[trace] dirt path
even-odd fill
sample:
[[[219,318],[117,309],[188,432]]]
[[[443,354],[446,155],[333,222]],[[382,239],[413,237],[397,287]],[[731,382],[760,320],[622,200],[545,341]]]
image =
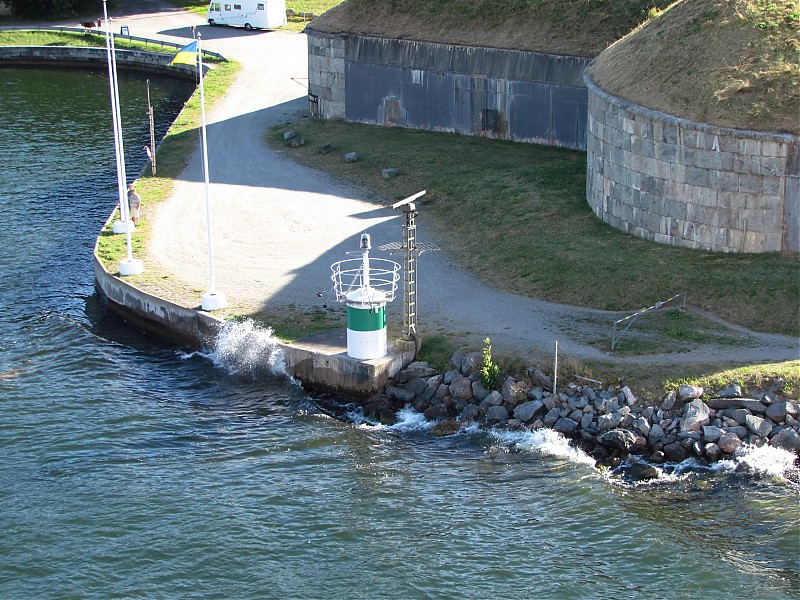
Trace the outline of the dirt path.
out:
[[[244,66],[234,85],[208,116],[208,131],[216,285],[233,304],[257,310],[268,306],[319,307],[322,302],[317,294],[330,289],[330,265],[357,249],[358,235],[365,230],[371,234],[374,247],[401,239],[399,213],[368,201],[369,193],[334,182],[323,173],[295,164],[263,143],[268,126],[290,120],[306,109],[307,48],[304,34],[207,27],[201,17],[166,7],[158,0],[141,0],[127,5],[114,26],[128,25],[132,35],[189,43],[192,26],[197,26],[205,47],[240,61]],[[443,332],[477,348],[489,336],[496,352],[526,355],[551,352],[557,339],[560,351],[581,359],[661,364],[719,361],[741,363],[798,359],[799,347],[797,338],[738,331],[743,343],[740,347],[703,347],[687,352],[623,359],[585,343],[592,339],[609,339],[614,315],[520,297],[487,287],[457,267],[448,254],[459,250],[451,247],[442,252],[426,254],[420,258],[418,311],[421,334]],[[205,292],[210,287],[205,206],[199,148],[168,200],[160,206],[154,221],[154,236],[144,264],[157,262],[168,272]],[[389,307],[390,319],[398,322],[402,309],[398,301]],[[422,226],[417,239],[431,240]]]

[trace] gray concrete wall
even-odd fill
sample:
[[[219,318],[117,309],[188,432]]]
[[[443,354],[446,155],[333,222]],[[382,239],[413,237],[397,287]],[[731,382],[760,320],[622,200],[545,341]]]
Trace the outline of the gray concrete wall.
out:
[[[473,135],[581,149],[585,149],[587,95],[582,73],[590,59],[537,53],[357,36],[330,35],[309,31],[309,88],[312,112],[322,118],[343,118],[349,121]]]
[[[107,65],[107,53],[105,48],[90,48],[55,46],[9,46],[0,48],[0,62],[5,66],[22,66],[41,65],[76,68],[95,68]],[[167,66],[171,59],[169,55],[140,51],[116,49],[116,59],[118,68],[151,72],[172,76],[195,79],[197,68],[187,65]],[[208,67],[204,65],[206,72]]]
[[[587,152],[587,201],[599,218],[616,228],[642,238],[670,245],[722,252],[743,252],[800,251],[800,138],[792,135],[728,129],[690,121],[640,107],[603,91],[586,75],[589,94]]]

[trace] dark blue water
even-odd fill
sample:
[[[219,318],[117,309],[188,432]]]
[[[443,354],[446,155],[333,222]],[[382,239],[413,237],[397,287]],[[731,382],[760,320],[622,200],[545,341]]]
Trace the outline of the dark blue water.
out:
[[[630,487],[601,472],[556,434],[463,432],[447,438],[433,438],[418,414],[403,413],[400,425],[389,428],[332,418],[299,388],[246,350],[270,345],[268,334],[246,323],[233,328],[226,347],[203,356],[145,338],[105,313],[95,295],[91,256],[95,237],[117,201],[107,81],[102,73],[3,69],[0,92],[0,474],[0,598],[800,598],[800,522],[797,485],[784,477],[787,455],[753,450],[741,459],[757,468],[757,476],[733,475],[729,466],[712,471],[681,470],[662,482]],[[138,173],[148,138],[145,77],[124,73],[120,85],[129,174]],[[151,91],[162,133],[188,92],[181,83],[151,78]]]

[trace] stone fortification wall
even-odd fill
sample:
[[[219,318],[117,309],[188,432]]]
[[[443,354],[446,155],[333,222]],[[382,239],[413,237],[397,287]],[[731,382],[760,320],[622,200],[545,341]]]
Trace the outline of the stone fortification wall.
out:
[[[639,237],[670,245],[725,252],[743,252],[800,251],[800,138],[792,135],[727,129],[689,121],[640,107],[603,91],[586,75],[589,98],[589,117],[587,139],[587,201],[597,216],[612,226]]]
[[[99,65],[107,65],[107,53],[105,48],[66,47],[58,46],[9,46],[0,48],[0,61],[4,66],[17,65],[42,65],[78,68],[95,68]],[[145,71],[196,79],[196,68],[188,65],[167,66],[171,59],[170,55],[140,51],[116,49],[116,60],[119,68]],[[209,68],[204,64],[204,70]]]
[[[582,74],[590,58],[548,55],[539,53],[347,35],[333,35],[307,30],[309,47],[309,96],[312,114],[325,119],[341,118],[348,121],[450,132],[581,149],[585,149],[587,94]]]

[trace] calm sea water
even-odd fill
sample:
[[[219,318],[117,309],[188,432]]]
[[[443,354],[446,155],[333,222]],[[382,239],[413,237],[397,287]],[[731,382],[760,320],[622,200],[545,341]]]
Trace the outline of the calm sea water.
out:
[[[716,470],[678,469],[663,482],[634,486],[604,475],[556,434],[507,434],[471,430],[446,438],[433,438],[419,415],[407,411],[396,427],[377,427],[356,418],[336,418],[262,358],[271,343],[268,334],[247,323],[236,327],[214,353],[195,355],[138,335],[104,312],[94,293],[91,253],[96,234],[116,202],[115,179],[107,81],[100,72],[2,69],[0,73],[0,372],[0,577],[1,598],[800,598],[800,515],[796,477],[785,478],[791,456],[755,449],[737,460],[755,466],[756,476],[733,473],[734,462]],[[130,174],[139,171],[147,138],[145,77],[123,73],[120,86]],[[182,83],[150,78],[161,133],[189,91]]]

